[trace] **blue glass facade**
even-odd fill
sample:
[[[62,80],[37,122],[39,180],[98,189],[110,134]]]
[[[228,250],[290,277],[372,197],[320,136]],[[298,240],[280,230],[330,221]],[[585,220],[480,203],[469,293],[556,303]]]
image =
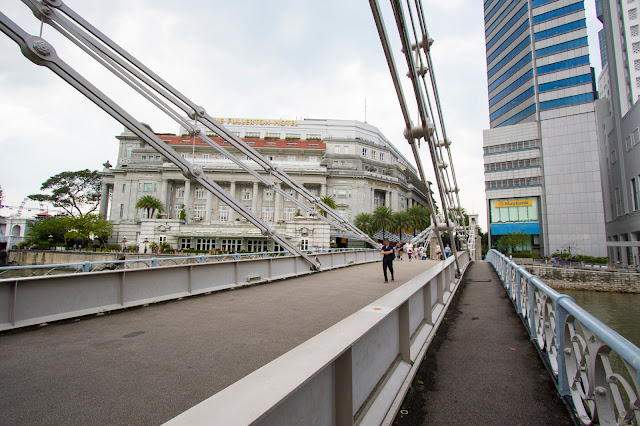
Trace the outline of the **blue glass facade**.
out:
[[[533,0],[529,12],[529,2],[525,0],[486,0],[485,4],[485,27],[490,118],[491,128],[500,127],[538,119],[537,112],[593,101],[593,80],[589,72],[589,57],[585,48],[587,44],[586,24],[583,0],[569,4],[558,2],[558,6],[553,8],[554,0]],[[573,72],[568,75],[567,70],[580,67],[578,76]],[[560,94],[559,89],[570,89],[568,93]],[[546,59],[542,65],[538,59],[550,57]],[[537,79],[544,75],[544,79],[540,83]],[[538,8],[546,4],[544,11]],[[530,86],[523,91],[526,84]],[[579,50],[580,54],[572,53]]]

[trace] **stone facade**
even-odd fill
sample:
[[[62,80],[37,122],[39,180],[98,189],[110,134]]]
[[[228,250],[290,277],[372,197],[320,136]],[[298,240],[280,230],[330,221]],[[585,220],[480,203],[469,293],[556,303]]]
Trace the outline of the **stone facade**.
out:
[[[576,269],[557,267],[548,267],[535,265],[528,265],[524,267],[531,273],[540,277],[543,282],[555,289],[583,290],[628,293],[640,293],[640,274],[633,272],[611,271],[597,271],[582,269]]]
[[[418,173],[377,128],[366,123],[341,120],[272,120],[218,119],[223,124],[255,150],[316,196],[331,196],[335,200],[337,213],[351,223],[359,213],[371,213],[380,205],[399,212],[415,205],[428,205]],[[142,249],[145,244],[165,242],[175,249],[228,250],[256,251],[256,247],[274,251],[278,248],[215,196],[183,176],[179,169],[132,133],[126,131],[118,137],[120,148],[116,166],[103,170],[103,190],[100,213],[114,224],[112,242],[120,244],[125,237],[129,245],[137,245]],[[244,206],[300,247],[328,248],[331,241],[342,237],[338,232],[329,228],[325,222],[311,217],[286,198],[261,184],[257,179],[198,138],[182,135],[155,133],[158,137],[189,161],[201,166],[206,174]],[[295,195],[293,191],[207,129],[202,129],[210,138],[265,178],[274,182],[278,188]],[[137,200],[144,195],[150,195],[162,201],[165,213],[158,218],[147,218],[144,211],[135,208]]]

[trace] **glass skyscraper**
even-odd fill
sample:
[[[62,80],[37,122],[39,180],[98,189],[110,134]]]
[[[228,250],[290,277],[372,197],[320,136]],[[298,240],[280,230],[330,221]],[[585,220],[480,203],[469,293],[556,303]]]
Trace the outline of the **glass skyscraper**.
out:
[[[589,58],[584,2],[572,0],[487,0],[484,4],[490,127],[484,134],[485,181],[491,243],[494,248],[501,236],[514,232],[523,232],[531,235],[531,241],[523,249],[546,255],[564,251],[580,254],[604,256],[606,251],[594,107],[595,81]]]

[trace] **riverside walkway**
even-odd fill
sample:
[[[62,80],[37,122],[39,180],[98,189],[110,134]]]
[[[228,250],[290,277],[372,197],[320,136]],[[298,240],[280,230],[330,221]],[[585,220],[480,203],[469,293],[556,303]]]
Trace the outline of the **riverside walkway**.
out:
[[[433,261],[395,262],[396,282],[383,283],[381,263],[359,265],[261,285],[170,302],[0,335],[0,424],[24,425],[87,424],[160,424],[169,420],[383,296],[437,263]],[[473,263],[436,340],[438,353],[429,352],[424,368],[429,368],[434,355],[437,367],[428,383],[435,386],[426,390],[426,417],[418,420],[427,424],[570,424],[569,417],[537,355],[490,265]]]

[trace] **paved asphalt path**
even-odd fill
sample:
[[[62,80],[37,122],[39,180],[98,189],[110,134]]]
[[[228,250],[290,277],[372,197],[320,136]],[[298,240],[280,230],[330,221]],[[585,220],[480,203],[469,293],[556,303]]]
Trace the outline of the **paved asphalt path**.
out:
[[[436,261],[410,261],[394,261],[396,282],[383,283],[381,262],[344,268],[297,278],[122,311],[0,335],[0,425],[156,425],[165,422],[364,307],[434,265]]]
[[[485,262],[475,262],[469,266],[442,324],[412,384],[412,390],[405,399],[402,407],[408,413],[396,417],[395,425],[536,425],[547,426],[574,425],[569,412],[558,395],[554,384],[539,356],[492,266]]]

